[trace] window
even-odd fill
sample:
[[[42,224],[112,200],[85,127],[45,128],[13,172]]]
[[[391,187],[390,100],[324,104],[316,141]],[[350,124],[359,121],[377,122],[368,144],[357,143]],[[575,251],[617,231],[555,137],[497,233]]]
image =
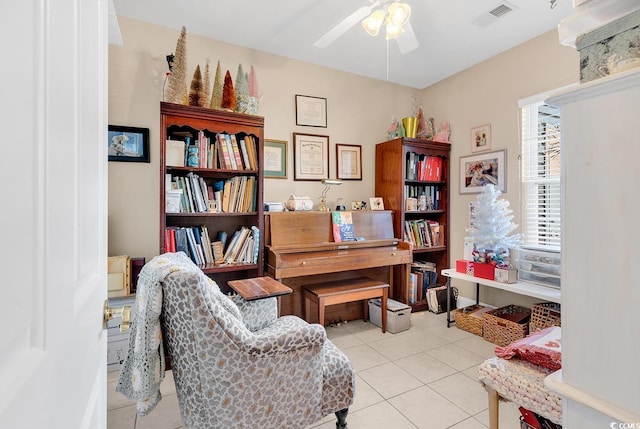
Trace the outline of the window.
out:
[[[558,108],[544,103],[544,95],[520,101],[519,106],[521,110],[522,152],[521,162],[522,200],[522,220],[521,225],[524,236],[523,247],[557,252],[560,250],[561,228],[560,159],[561,152],[560,131],[560,112]]]

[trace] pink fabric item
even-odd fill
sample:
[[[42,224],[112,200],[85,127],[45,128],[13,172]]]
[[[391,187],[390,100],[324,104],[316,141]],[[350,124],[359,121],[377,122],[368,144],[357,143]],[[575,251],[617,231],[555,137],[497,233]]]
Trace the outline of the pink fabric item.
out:
[[[535,332],[520,340],[518,340],[505,347],[496,347],[495,352],[496,356],[506,359],[515,357],[549,369],[553,371],[559,370],[562,365],[561,342],[561,327],[553,326]]]

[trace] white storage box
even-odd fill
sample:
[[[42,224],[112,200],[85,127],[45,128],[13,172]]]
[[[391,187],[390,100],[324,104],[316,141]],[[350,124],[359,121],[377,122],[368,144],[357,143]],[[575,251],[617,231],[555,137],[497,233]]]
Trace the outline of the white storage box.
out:
[[[396,333],[408,330],[411,326],[411,307],[407,305],[391,299],[387,299],[387,323],[386,330],[391,333]],[[369,308],[369,318],[370,322],[381,328],[381,298],[376,299],[370,299],[368,304]]]
[[[107,360],[107,372],[119,370],[128,352],[129,346],[129,334],[130,330],[124,333],[120,332],[121,317],[115,317],[107,322],[108,339]],[[109,307],[131,306],[131,317],[133,318],[135,310],[135,305],[136,295],[129,295],[124,297],[109,298]]]
[[[560,288],[561,268],[561,256],[559,252],[541,251],[526,249],[518,249],[518,279],[524,281],[536,283],[555,288]]]

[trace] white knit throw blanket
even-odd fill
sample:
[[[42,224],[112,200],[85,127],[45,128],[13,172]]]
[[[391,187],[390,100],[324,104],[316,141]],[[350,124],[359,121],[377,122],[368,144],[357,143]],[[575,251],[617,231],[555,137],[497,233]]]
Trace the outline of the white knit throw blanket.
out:
[[[169,253],[155,257],[142,268],[137,285],[136,300],[136,305],[129,337],[129,348],[127,356],[121,368],[116,391],[121,392],[129,399],[138,402],[136,407],[138,415],[144,416],[150,413],[162,398],[160,391],[160,384],[164,378],[165,366],[163,344],[159,318],[162,310],[162,288],[161,283],[168,274],[177,271],[190,271],[199,270],[183,252]]]

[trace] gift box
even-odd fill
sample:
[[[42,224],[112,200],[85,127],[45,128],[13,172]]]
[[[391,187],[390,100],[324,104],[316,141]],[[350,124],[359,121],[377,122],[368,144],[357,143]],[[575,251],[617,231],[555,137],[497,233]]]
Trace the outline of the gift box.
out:
[[[515,268],[503,267],[496,267],[494,274],[494,280],[498,282],[507,283],[516,283],[517,279],[517,271]]]
[[[462,273],[469,275],[474,275],[474,262],[469,260],[463,260],[465,259],[461,260],[456,260],[456,271]]]
[[[473,262],[474,276],[490,280],[494,280],[495,270],[495,265],[491,264],[477,262]]]

